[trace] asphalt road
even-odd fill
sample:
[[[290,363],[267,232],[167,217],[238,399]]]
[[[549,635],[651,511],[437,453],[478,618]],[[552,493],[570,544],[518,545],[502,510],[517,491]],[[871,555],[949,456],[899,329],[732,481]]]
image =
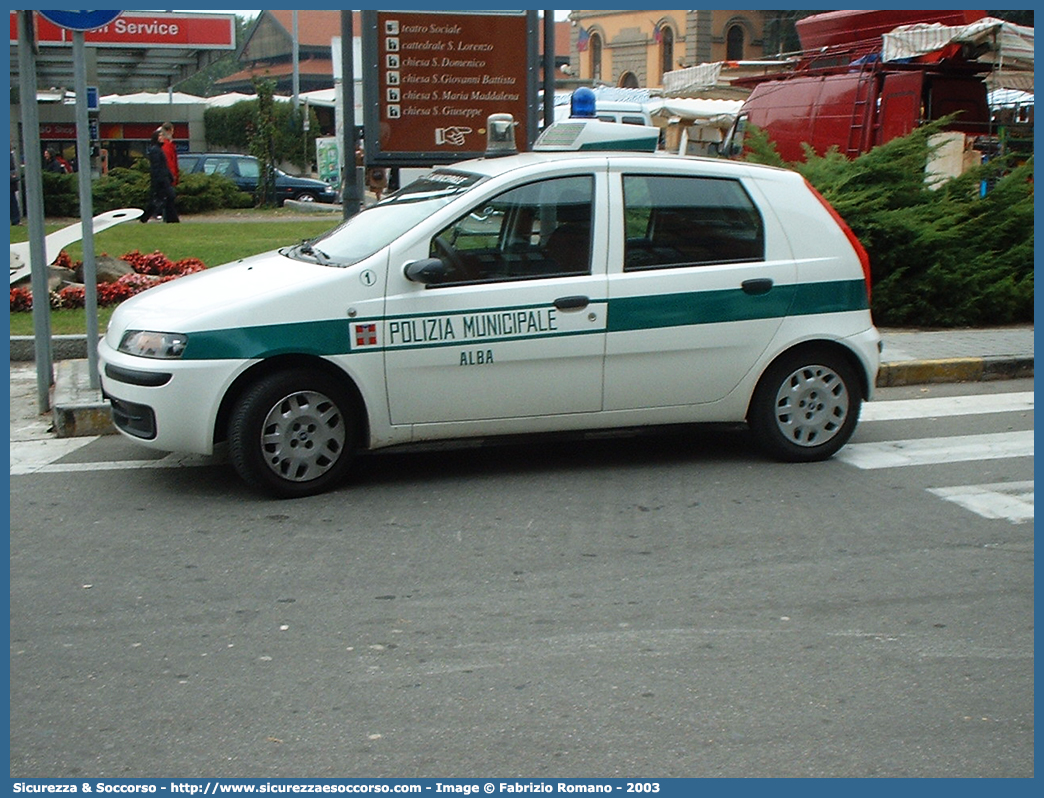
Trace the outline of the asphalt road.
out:
[[[177,466],[113,436],[56,449],[11,475],[11,777],[697,777],[730,776],[1028,777],[1033,775],[1033,669],[1032,382],[1013,382],[882,390],[843,457],[805,467],[764,461],[742,431],[697,429],[628,437],[552,438],[505,446],[387,454],[361,459],[351,484],[324,496],[280,502],[256,498],[222,464]]]

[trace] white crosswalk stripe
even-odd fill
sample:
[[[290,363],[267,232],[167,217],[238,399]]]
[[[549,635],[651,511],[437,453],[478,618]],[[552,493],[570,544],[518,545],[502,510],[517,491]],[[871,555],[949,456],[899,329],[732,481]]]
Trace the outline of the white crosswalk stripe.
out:
[[[944,499],[958,504],[986,518],[1009,520],[1013,523],[1022,523],[1034,521],[1034,483],[1030,481],[1019,482],[961,486],[946,488],[933,488],[928,491]]]
[[[19,454],[17,462],[13,443],[10,475],[14,476],[38,473],[67,473],[139,469],[154,469],[209,466],[215,463],[213,458],[199,455],[172,453],[157,459],[137,460],[99,461],[76,463],[61,463],[55,462],[69,452],[81,447],[42,447],[38,444],[47,444],[53,441],[36,441],[32,451],[38,456],[30,458]],[[60,439],[64,441],[73,440],[89,442],[97,438],[78,439]],[[41,453],[50,458],[44,461],[39,458]]]
[[[1020,430],[1007,432],[849,444],[834,458],[860,469],[871,470],[1024,457],[1032,457],[1034,453],[1034,430]],[[1031,412],[1034,408],[1033,392],[1008,393],[872,402],[864,406],[860,421],[866,422],[937,418],[1009,412]],[[1031,522],[1034,516],[1034,490],[1032,480],[929,488],[930,493],[960,506],[985,518],[1006,520],[1015,524]]]
[[[10,441],[10,472],[11,476],[32,473],[41,469],[96,440],[98,437],[77,437],[73,438],[49,439],[26,441]]]
[[[976,395],[870,402],[863,406],[860,417],[862,421],[896,420],[981,414],[1014,411],[1030,411],[1034,409],[1034,392],[1012,392],[1014,393]]]
[[[875,469],[1028,456],[1033,456],[1033,430],[1000,433],[921,439],[913,439],[848,445],[837,454],[836,458],[862,469]]]

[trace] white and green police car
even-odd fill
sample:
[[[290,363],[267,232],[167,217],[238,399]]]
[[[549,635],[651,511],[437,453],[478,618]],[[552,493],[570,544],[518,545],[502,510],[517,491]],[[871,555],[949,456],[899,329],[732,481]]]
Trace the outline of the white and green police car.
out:
[[[737,162],[632,151],[637,143],[655,145],[656,130],[574,118],[548,127],[530,152],[477,159],[435,170],[317,239],[207,270],[144,292],[116,309],[100,347],[103,389],[120,432],[152,448],[209,455],[223,449],[245,482],[271,495],[293,497],[318,493],[338,483],[357,452],[423,441],[696,422],[746,422],[772,456],[796,462],[828,458],[847,442],[877,377],[880,338],[869,313],[869,261],[851,231],[802,177],[792,172]]]

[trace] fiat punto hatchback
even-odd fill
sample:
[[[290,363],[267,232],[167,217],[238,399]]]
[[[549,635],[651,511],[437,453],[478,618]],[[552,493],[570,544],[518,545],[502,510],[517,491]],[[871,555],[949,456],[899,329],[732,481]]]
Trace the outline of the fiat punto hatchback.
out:
[[[736,162],[630,151],[655,142],[657,129],[573,119],[549,126],[529,153],[483,158],[437,169],[314,240],[207,270],[143,292],[115,310],[100,348],[103,389],[120,432],[152,448],[209,455],[221,448],[244,481],[270,495],[293,497],[322,492],[340,481],[355,453],[408,443],[529,433],[702,422],[746,422],[770,455],[793,462],[827,459],[848,441],[876,381],[880,340],[869,311],[869,268],[865,252],[849,229],[803,178],[793,172]]]

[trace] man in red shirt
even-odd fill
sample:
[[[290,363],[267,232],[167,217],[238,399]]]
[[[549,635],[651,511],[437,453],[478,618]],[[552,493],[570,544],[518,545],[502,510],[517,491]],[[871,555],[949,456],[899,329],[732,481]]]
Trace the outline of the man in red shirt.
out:
[[[176,146],[173,139],[174,135],[174,128],[172,122],[166,122],[161,125],[161,145],[169,167],[172,178],[172,185],[177,185],[179,181],[179,173]]]

